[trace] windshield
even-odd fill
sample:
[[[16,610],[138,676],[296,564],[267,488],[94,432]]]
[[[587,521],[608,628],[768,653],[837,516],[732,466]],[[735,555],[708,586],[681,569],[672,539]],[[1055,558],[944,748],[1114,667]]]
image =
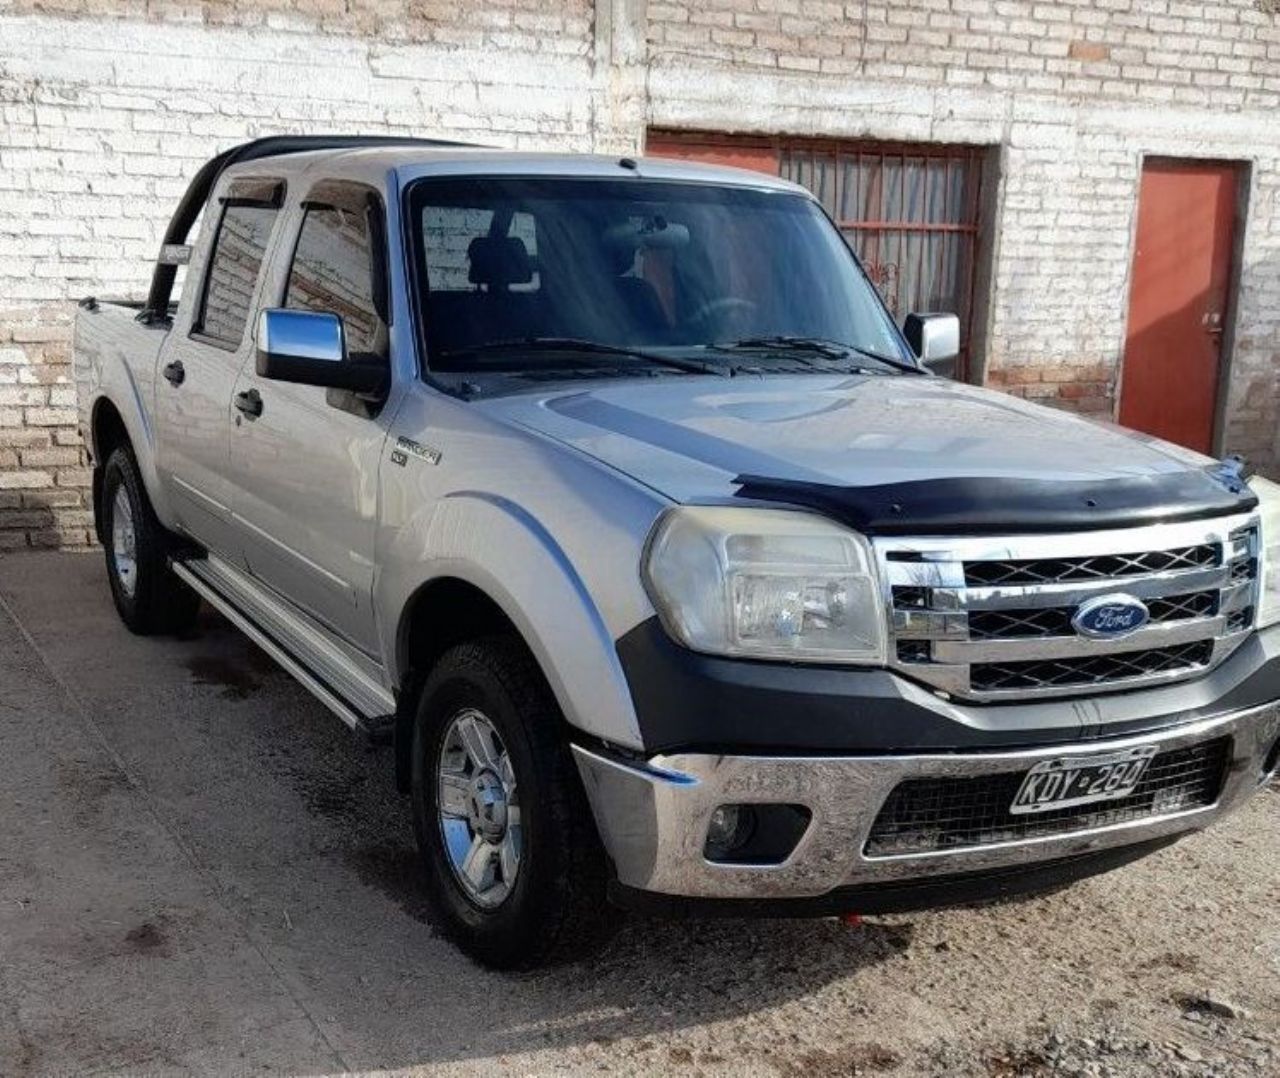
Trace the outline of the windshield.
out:
[[[434,371],[529,371],[566,366],[566,357],[595,366],[648,361],[665,372],[762,362],[769,354],[784,363],[831,361],[849,353],[888,364],[916,366],[914,358],[841,237],[815,204],[801,194],[694,183],[525,177],[420,181],[411,191],[410,203],[430,369]]]

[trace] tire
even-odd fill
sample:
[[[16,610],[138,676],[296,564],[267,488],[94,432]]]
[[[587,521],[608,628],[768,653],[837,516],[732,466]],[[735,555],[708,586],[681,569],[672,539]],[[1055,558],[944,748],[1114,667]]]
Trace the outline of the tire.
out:
[[[167,561],[175,543],[172,536],[157,520],[129,447],[119,446],[111,453],[104,468],[101,499],[102,529],[108,576],[115,605],[124,624],[137,635],[190,632],[199,613],[200,597],[179,580],[170,569]]]
[[[563,718],[535,662],[520,641],[502,636],[460,645],[443,654],[428,679],[418,701],[413,734],[411,776],[412,810],[417,841],[426,866],[428,894],[438,924],[459,947],[483,965],[498,969],[527,969],[576,957],[601,942],[605,933],[605,857],[563,733]],[[490,750],[492,768],[473,768],[477,733]],[[478,894],[476,877],[493,885]],[[481,853],[459,865],[461,850],[472,854]],[[489,869],[477,873],[475,866],[483,862]],[[485,775],[496,776],[501,791]]]

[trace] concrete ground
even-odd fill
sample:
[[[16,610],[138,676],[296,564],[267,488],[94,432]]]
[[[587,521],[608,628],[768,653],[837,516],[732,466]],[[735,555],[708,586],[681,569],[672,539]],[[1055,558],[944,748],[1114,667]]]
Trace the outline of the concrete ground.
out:
[[[192,641],[132,638],[115,618],[99,556],[31,553],[0,558],[0,1074],[330,1072],[413,1069],[454,1073],[700,1072],[783,1074],[1280,1074],[1280,791],[1265,791],[1234,819],[1132,867],[1049,896],[1004,906],[877,919],[856,929],[833,921],[677,924],[630,920],[603,954],[578,966],[516,977],[480,971],[435,934],[426,915],[406,810],[392,788],[389,749],[366,747],[233,629],[211,614]]]

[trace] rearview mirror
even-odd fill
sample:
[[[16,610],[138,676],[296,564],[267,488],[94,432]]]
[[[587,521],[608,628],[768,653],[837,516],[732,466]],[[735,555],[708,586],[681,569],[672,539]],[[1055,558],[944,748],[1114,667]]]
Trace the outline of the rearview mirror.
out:
[[[938,373],[949,375],[954,368],[954,361],[959,354],[960,334],[959,318],[955,315],[946,313],[913,313],[908,315],[904,323],[903,331],[909,343],[923,364]]]
[[[384,388],[387,374],[384,363],[351,362],[347,354],[343,321],[337,314],[286,309],[265,309],[259,316],[255,370],[260,377],[299,384],[346,390],[362,394],[376,394]]]

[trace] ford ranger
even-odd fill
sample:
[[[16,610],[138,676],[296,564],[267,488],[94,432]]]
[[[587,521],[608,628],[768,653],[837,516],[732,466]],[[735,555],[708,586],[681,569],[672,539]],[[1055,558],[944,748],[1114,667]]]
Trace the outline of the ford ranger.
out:
[[[836,228],[804,189],[759,174],[648,159],[518,154],[407,138],[265,138],[220,153],[197,174],[170,222],[145,302],[82,300],[75,331],[75,376],[110,587],[124,624],[141,634],[189,630],[201,601],[212,604],[353,728],[392,742],[438,920],[471,955],[495,967],[533,966],[591,939],[612,903],[662,913],[823,915],[880,912],[1030,893],[1121,865],[1223,817],[1272,778],[1280,751],[1280,488],[1241,466],[936,375],[959,345],[955,316],[923,313],[896,324]]]

